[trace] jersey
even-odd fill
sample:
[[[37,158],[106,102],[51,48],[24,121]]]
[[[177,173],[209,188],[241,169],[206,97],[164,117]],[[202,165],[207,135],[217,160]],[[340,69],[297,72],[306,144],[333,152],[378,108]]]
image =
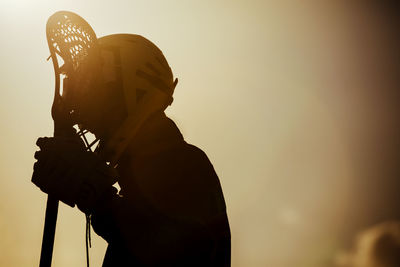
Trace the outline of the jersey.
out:
[[[230,231],[224,198],[218,177],[211,163],[205,153],[198,148],[185,142],[181,133],[173,121],[168,118],[162,113],[154,116],[144,125],[136,137],[134,142],[130,145],[118,163],[120,192],[116,195],[116,189],[110,188],[93,211],[92,218],[93,229],[108,242],[108,248],[104,259],[103,266],[230,266],[230,254],[231,250]]]

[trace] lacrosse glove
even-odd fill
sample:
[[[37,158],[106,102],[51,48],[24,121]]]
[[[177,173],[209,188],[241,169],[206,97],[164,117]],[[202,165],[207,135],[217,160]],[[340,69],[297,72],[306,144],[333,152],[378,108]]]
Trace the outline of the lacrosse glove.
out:
[[[77,205],[79,209],[88,214],[91,212],[97,201],[107,189],[107,192],[116,181],[116,171],[105,162],[99,158],[97,154],[87,151],[80,139],[74,139],[62,137],[54,137],[52,138],[44,137],[38,139],[36,143],[40,149],[34,156],[37,160],[33,168],[32,182],[40,188],[44,192],[48,194],[53,195],[61,201],[73,207]]]

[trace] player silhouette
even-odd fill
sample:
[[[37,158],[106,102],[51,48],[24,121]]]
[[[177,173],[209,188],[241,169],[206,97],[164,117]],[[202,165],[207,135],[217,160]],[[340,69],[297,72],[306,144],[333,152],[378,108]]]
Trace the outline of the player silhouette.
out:
[[[81,211],[91,217],[94,231],[109,243],[102,266],[230,266],[230,232],[222,190],[217,176],[210,161],[202,150],[186,142],[174,122],[165,115],[164,109],[173,102],[172,95],[177,82],[162,52],[151,42],[142,36],[131,34],[116,34],[95,39],[84,33],[87,26],[76,23],[74,12],[57,12],[52,18],[60,18],[53,40],[56,44],[65,63],[60,72],[65,75],[62,94],[58,100],[66,121],[73,125],[79,125],[81,130],[77,133],[71,129],[68,135],[39,138],[37,144],[40,149],[35,155],[36,160],[32,181],[43,191],[72,206],[76,204]],[[100,142],[94,152],[88,151],[79,137],[87,131],[93,133]],[[120,193],[112,186],[117,180],[120,187]],[[83,49],[90,40],[91,45]]]

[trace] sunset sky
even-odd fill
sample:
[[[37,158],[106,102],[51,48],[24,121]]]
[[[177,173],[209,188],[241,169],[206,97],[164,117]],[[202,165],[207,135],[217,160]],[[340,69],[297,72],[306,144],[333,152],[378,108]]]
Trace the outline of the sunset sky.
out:
[[[232,266],[310,267],[333,266],[339,252],[348,249],[356,233],[375,223],[400,218],[392,203],[397,200],[399,147],[398,106],[398,92],[393,90],[396,66],[392,66],[392,30],[382,7],[341,4],[335,1],[271,1],[241,0],[165,1],[105,0],[89,1],[1,0],[0,5],[0,126],[0,266],[37,266],[39,261],[44,218],[46,195],[30,182],[37,137],[52,135],[53,127],[50,111],[53,96],[54,76],[45,36],[46,21],[55,11],[66,10],[75,12],[87,20],[99,37],[116,33],[132,33],[146,36],[162,50],[179,82],[175,91],[173,104],[166,112],[177,124],[187,141],[203,149],[210,158],[220,179],[226,200],[232,235]],[[77,210],[60,204],[53,261],[54,266],[85,266],[85,216]],[[91,266],[101,266],[107,243],[93,234],[93,245],[91,251]]]

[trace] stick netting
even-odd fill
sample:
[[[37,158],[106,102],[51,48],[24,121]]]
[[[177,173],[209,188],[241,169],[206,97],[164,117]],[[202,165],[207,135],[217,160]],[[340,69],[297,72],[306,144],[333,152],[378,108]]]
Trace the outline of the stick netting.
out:
[[[50,17],[47,23],[47,37],[51,48],[53,48],[55,53],[59,55],[63,60],[66,68],[72,68],[72,71],[76,71],[79,66],[88,56],[91,50],[95,49],[97,39],[96,35],[90,25],[82,18],[75,13],[64,11],[60,11]]]

